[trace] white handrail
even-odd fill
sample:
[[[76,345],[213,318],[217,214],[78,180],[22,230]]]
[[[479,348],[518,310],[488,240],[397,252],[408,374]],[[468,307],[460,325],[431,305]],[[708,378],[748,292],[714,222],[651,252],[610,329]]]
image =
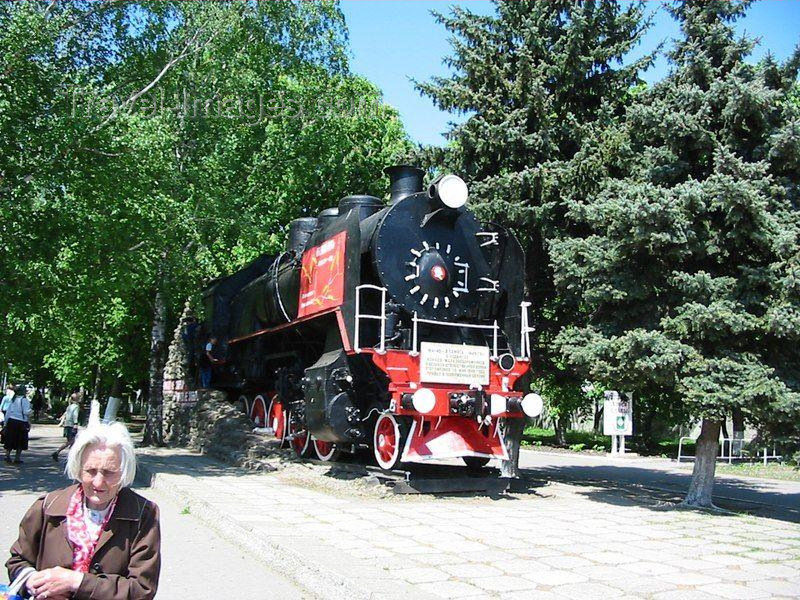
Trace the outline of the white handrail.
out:
[[[356,287],[355,314],[354,352],[361,352],[360,341],[360,323],[361,319],[371,319],[380,321],[380,346],[378,352],[382,354],[385,353],[385,335],[386,313],[386,288],[369,284],[363,284]],[[360,309],[360,299],[362,290],[368,289],[376,290],[381,293],[381,312],[379,315],[361,314]]]
[[[387,288],[369,284],[363,284],[356,287],[355,314],[354,351],[358,353],[362,351],[361,344],[360,324],[362,319],[380,320],[380,344],[378,353],[385,354],[386,315],[386,300]],[[416,311],[412,315],[413,324],[412,355],[418,354],[418,323],[424,323],[439,326],[457,327],[475,329],[492,330],[492,358],[497,358],[498,354],[499,326],[496,319],[492,325],[487,325],[457,322],[449,322],[418,318]],[[381,292],[381,311],[379,315],[361,314],[361,293],[365,290],[375,290]],[[527,311],[523,311],[523,355],[530,357],[530,343],[527,334],[534,329],[528,326]],[[521,306],[526,309],[530,302],[523,302]]]
[[[492,347],[493,353],[492,358],[496,358],[498,354],[498,338],[499,328],[496,319],[492,325],[486,325],[457,322],[449,322],[426,319],[418,318],[416,311],[413,314],[413,325],[412,354],[418,353],[417,347],[418,345],[418,333],[417,331],[418,323],[424,323],[433,325],[476,329],[493,330],[493,342]]]
[[[521,320],[520,329],[520,359],[530,359],[531,355],[530,337],[529,334],[535,330],[534,328],[529,326],[528,308],[532,305],[530,301],[524,301],[520,303]]]
[[[677,458],[677,462],[681,463],[682,453],[682,446],[683,440],[691,440],[695,439],[689,436],[684,436],[680,438],[679,439],[679,445]]]
[[[734,458],[743,459],[743,448],[745,441],[743,438],[727,438],[723,437],[721,440],[721,453],[718,458],[723,460],[727,459],[728,463],[732,464],[734,450],[733,446],[735,442],[738,442],[738,455]],[[728,453],[726,457],[725,450],[726,442],[728,445]]]
[[[728,464],[732,464],[732,459],[743,460],[746,458],[743,453],[743,446],[746,441],[742,438],[726,438],[722,437],[719,443],[721,446],[721,453],[717,456],[717,460],[727,460]],[[772,455],[768,455],[768,450],[766,446],[763,449],[763,464],[767,465],[769,459],[779,460],[782,459],[782,455],[777,455],[775,446],[773,444]],[[680,464],[682,457],[682,445],[684,440],[692,440],[696,439],[689,436],[679,437],[679,444],[677,460]],[[739,442],[739,451],[737,456],[733,456],[733,442]],[[725,453],[725,444],[728,443],[729,451],[727,455]],[[693,456],[687,456],[684,458],[696,458]]]

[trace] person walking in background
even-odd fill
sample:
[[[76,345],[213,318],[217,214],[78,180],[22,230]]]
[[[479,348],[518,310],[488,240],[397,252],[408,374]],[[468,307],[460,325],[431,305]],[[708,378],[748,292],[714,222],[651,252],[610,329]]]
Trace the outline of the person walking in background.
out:
[[[5,416],[6,409],[10,401],[14,396],[14,386],[9,383],[7,387],[6,392],[3,397],[0,401],[0,429],[1,431],[4,424]]]
[[[14,396],[14,388],[13,384],[9,383],[7,387],[6,391],[0,403],[0,413],[5,413],[7,405]]]
[[[29,417],[31,410],[31,406],[26,396],[27,390],[26,385],[19,385],[15,390],[14,396],[9,400],[3,402],[4,409],[4,423],[2,437],[3,445],[6,452],[5,462],[11,463],[11,450],[15,451],[14,464],[19,464],[23,462],[20,458],[22,450],[28,450],[28,435],[30,427]]]
[[[39,421],[41,411],[44,405],[44,396],[42,392],[39,388],[35,388],[34,395],[31,404],[32,404],[33,414],[33,421]]]
[[[64,449],[73,445],[78,432],[78,426],[80,410],[79,398],[77,393],[72,393],[70,397],[70,402],[61,418],[59,425],[63,427],[63,436],[67,441],[59,447],[51,456],[54,461],[58,460],[59,453]]]
[[[158,506],[129,489],[135,478],[136,458],[131,438],[123,424],[93,422],[79,434],[68,455],[66,474],[77,483],[66,488],[54,491],[37,499],[21,520],[18,538],[11,548],[11,556],[6,565],[11,582],[26,569],[35,569],[26,582],[27,592],[38,599],[63,600],[70,598],[78,600],[151,600],[157,593],[160,570],[160,523]]]

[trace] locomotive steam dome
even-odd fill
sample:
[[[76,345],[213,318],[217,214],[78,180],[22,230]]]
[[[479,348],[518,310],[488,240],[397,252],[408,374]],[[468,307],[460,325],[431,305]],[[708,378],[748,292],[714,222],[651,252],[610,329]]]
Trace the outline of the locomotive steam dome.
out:
[[[478,282],[489,274],[489,268],[477,242],[476,234],[482,229],[474,216],[464,206],[466,199],[466,187],[462,180],[454,176],[441,177],[430,186],[430,193],[422,190],[422,171],[411,167],[393,167],[385,171],[392,177],[392,203],[373,237],[373,254],[378,275],[389,294],[395,301],[424,318],[459,318],[477,314],[481,297]],[[443,182],[449,186],[445,200],[435,186]]]

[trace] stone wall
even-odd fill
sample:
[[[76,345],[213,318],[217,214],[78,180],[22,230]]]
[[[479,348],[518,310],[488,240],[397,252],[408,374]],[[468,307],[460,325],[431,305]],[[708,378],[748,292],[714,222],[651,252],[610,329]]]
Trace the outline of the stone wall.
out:
[[[188,438],[188,447],[235,465],[257,470],[274,470],[286,462],[294,462],[296,459],[292,450],[280,448],[277,440],[270,436],[252,433],[253,424],[238,405],[228,401],[224,392],[213,390],[198,390],[197,401],[192,410]]]
[[[240,405],[228,401],[226,393],[218,390],[198,389],[195,373],[193,339],[185,334],[195,321],[191,307],[187,303],[174,333],[164,371],[163,403],[163,420],[164,440],[169,445],[191,448],[233,464],[259,470],[273,470],[282,463],[296,460],[293,452],[287,449],[281,449],[275,438],[253,433],[253,424]]]
[[[163,380],[163,430],[165,443],[169,445],[186,446],[189,442],[190,419],[197,399],[193,350],[193,341],[187,334],[195,320],[191,305],[187,302],[174,332],[172,341],[169,347]]]

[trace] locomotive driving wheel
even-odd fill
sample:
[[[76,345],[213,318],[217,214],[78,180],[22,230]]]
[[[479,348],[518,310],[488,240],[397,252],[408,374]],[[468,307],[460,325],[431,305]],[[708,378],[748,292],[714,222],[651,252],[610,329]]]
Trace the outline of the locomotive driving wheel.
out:
[[[287,432],[286,421],[286,412],[277,394],[272,397],[267,414],[266,426],[273,429],[275,438],[279,440],[283,448],[286,444],[286,436]]]
[[[334,443],[316,439],[314,439],[313,442],[315,452],[320,461],[331,462],[338,460],[342,450]]]
[[[266,419],[267,413],[266,404],[263,395],[257,395],[253,401],[249,413],[250,417],[256,427],[265,427],[267,423]]]
[[[287,414],[287,437],[289,438],[291,446],[295,453],[299,457],[305,457],[309,455],[311,446],[311,438],[307,431],[291,413]]]
[[[373,451],[376,462],[383,470],[391,470],[399,466],[400,460],[407,436],[405,424],[400,422],[394,414],[386,412],[380,415],[376,422],[373,437]]]
[[[241,409],[244,414],[248,416],[250,415],[250,408],[251,408],[250,404],[251,402],[249,397],[245,394],[241,394],[237,401],[237,407]]]

